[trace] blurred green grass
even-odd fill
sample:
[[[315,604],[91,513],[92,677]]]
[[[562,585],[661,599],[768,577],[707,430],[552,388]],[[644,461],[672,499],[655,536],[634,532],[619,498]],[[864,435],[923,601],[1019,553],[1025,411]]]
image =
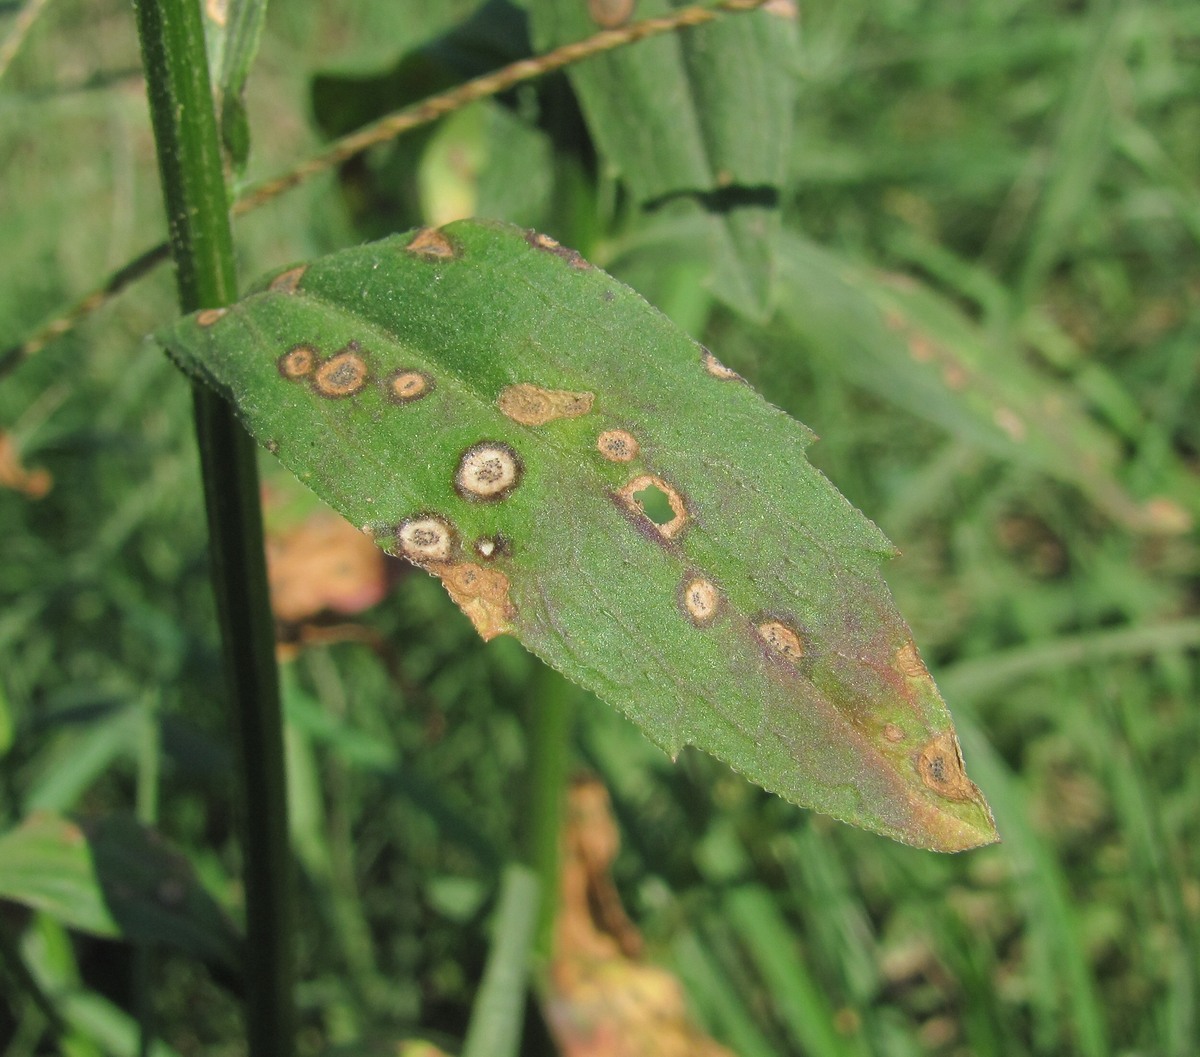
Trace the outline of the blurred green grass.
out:
[[[590,240],[596,259],[624,275],[823,438],[812,458],[903,550],[886,574],[956,717],[969,767],[994,805],[1003,845],[948,859],[890,844],[769,798],[696,753],[672,765],[605,705],[580,706],[578,758],[610,786],[625,841],[616,880],[653,953],[681,972],[700,1019],[740,1054],[1190,1055],[1200,1034],[1200,728],[1200,554],[1195,533],[1133,527],[1080,482],[1101,479],[1136,506],[1159,498],[1195,515],[1200,444],[1200,11],[1189,1],[1064,3],[856,0],[803,10],[803,87],[786,207],[787,227],[846,262],[846,308],[817,327],[799,292],[768,328],[749,328],[712,301],[668,224],[642,223],[593,169],[558,82],[457,126],[485,160],[476,204]],[[127,808],[157,780],[158,827],[184,849],[224,905],[238,905],[226,752],[187,388],[142,336],[172,313],[168,276],[161,274],[0,383],[0,425],[55,482],[42,501],[0,492],[0,706],[13,732],[0,763],[0,823],[5,829],[36,807],[92,814]],[[385,1052],[406,1032],[458,1038],[483,965],[498,868],[516,841],[533,663],[509,640],[483,646],[433,581],[409,574],[367,619],[390,645],[400,680],[363,645],[316,647],[285,667],[295,842],[303,870],[303,1052]],[[56,0],[0,84],[0,335],[21,334],[159,234],[160,210],[131,27],[121,4]],[[308,112],[313,75],[380,74],[467,12],[469,5],[415,5],[405,25],[367,0],[353,5],[275,6],[251,84],[252,176],[273,171],[319,142]],[[943,306],[920,320],[925,337],[970,360],[980,384],[1030,396],[1066,393],[1087,429],[1033,457],[1020,441],[986,433],[995,405],[972,405],[869,314],[874,281],[901,273]],[[384,156],[249,217],[238,230],[244,276],[361,238],[384,177],[420,172],[423,159]],[[98,1023],[131,1006],[130,959],[119,950],[60,936],[44,921],[24,938],[26,956],[53,993],[78,976],[99,1005],[72,1020],[74,1053],[126,1053]],[[164,957],[154,1002],[163,1035],[180,1054],[238,1052],[235,1003],[200,967]],[[40,1013],[17,988],[0,1005],[0,1054],[34,1054]],[[511,142],[530,147],[537,201],[495,175]],[[411,187],[388,198],[396,224],[415,224],[432,204]]]

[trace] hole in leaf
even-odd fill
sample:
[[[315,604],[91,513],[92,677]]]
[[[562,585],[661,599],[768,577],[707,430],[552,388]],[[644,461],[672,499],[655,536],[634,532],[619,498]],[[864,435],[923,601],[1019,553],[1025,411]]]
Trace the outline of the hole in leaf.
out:
[[[633,498],[640,503],[646,516],[657,525],[661,526],[673,521],[676,515],[671,506],[668,495],[661,489],[653,484],[648,484],[646,488],[635,493]]]

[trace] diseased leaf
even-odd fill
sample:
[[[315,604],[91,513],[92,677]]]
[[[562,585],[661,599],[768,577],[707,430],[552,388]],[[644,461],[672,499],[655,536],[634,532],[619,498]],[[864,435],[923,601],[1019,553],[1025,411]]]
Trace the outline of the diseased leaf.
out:
[[[798,38],[794,19],[764,11],[742,15],[640,42],[571,66],[567,72],[602,157],[627,184],[635,200],[648,207],[700,213],[708,218],[713,290],[742,313],[759,320],[769,315],[775,244],[779,229],[778,192],[786,173],[798,80],[796,76]],[[539,49],[565,44],[621,22],[634,13],[634,5],[576,0],[533,0],[530,7],[535,44]],[[675,6],[663,0],[646,0],[635,7],[638,18],[665,14]]]
[[[667,1057],[735,1057],[731,1052],[696,1028],[689,1018],[682,986],[671,973],[643,959],[643,938],[626,915],[610,873],[619,848],[619,835],[606,788],[594,779],[576,783],[568,793],[552,957],[542,998],[547,1023],[563,1057],[638,1057],[647,1053]]]
[[[232,398],[250,430],[305,482],[384,546],[436,574],[485,639],[511,632],[538,656],[626,712],[669,754],[695,744],[780,796],[907,842],[951,851],[996,839],[987,806],[964,772],[949,716],[877,568],[893,547],[804,458],[812,433],[770,405],[632,291],[547,237],[493,223],[461,222],[370,244],[284,271],[231,309],[201,311],[159,335],[176,362]]]

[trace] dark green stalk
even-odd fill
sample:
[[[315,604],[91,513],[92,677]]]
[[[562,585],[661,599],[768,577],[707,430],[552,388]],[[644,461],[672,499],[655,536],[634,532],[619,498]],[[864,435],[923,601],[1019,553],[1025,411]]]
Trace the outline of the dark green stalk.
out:
[[[293,1051],[294,1026],[290,856],[288,846],[281,714],[262,540],[262,524],[254,446],[226,404],[198,386],[194,393],[194,409],[210,533],[213,578],[229,699],[233,710],[239,777],[237,792],[243,833],[246,916],[245,978],[249,1057],[289,1057]],[[140,0],[135,4],[181,307],[184,312],[227,305],[236,295],[236,281],[228,205],[199,8],[196,0]]]

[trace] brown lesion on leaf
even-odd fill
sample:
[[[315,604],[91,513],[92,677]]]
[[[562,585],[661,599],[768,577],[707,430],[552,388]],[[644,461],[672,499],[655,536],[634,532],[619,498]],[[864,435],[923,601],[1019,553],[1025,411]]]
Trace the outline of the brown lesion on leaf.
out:
[[[299,265],[281,273],[270,281],[268,289],[273,292],[287,294],[295,293],[307,269],[308,265]]]
[[[1024,420],[1008,407],[1000,406],[993,412],[993,422],[1015,442],[1022,442],[1027,437],[1027,428]]]
[[[768,618],[756,623],[755,630],[761,641],[774,653],[791,662],[796,663],[803,659],[805,651],[802,637],[796,629],[780,619]]]
[[[484,441],[470,447],[461,455],[453,484],[459,495],[470,501],[496,502],[507,498],[520,483],[524,472],[523,463],[514,449],[505,443],[497,441]]]
[[[0,488],[11,489],[21,493],[31,499],[40,499],[49,493],[53,485],[53,478],[45,468],[27,469],[23,463],[17,443],[11,433],[0,431]]]
[[[413,368],[400,368],[388,375],[383,384],[387,399],[394,404],[402,405],[415,402],[429,395],[435,387],[433,379],[426,373]]]
[[[622,463],[629,462],[636,458],[640,450],[640,445],[635,436],[626,430],[614,429],[602,432],[597,439],[597,449],[604,458],[610,461]]]
[[[316,349],[311,345],[301,343],[293,346],[280,356],[277,361],[277,366],[280,374],[284,379],[295,380],[309,376],[319,363],[319,355]]]
[[[333,399],[340,399],[355,395],[363,390],[371,379],[367,362],[360,353],[358,342],[350,342],[341,350],[320,364],[313,375],[313,389],[318,395]]]
[[[977,786],[967,778],[958,742],[953,731],[946,731],[936,736],[917,753],[916,764],[919,775],[925,786],[943,798],[955,801],[968,801],[982,799]]]
[[[594,394],[590,392],[576,392],[543,388],[529,383],[521,383],[504,387],[498,398],[498,406],[502,413],[519,424],[527,426],[539,426],[558,419],[580,417],[590,412],[594,401]]]
[[[526,241],[536,249],[553,254],[559,257],[578,270],[590,270],[591,266],[578,251],[564,246],[549,235],[530,230],[525,233]]]
[[[210,327],[226,315],[228,311],[226,307],[206,309],[198,312],[195,319],[198,326],[204,328]]]
[[[435,514],[421,514],[405,519],[396,529],[396,546],[400,555],[419,565],[449,561],[454,553],[458,535],[450,523]]]
[[[720,593],[716,585],[703,576],[694,575],[684,578],[680,586],[678,600],[680,607],[689,621],[697,627],[704,627],[712,624],[720,613],[722,602]]]
[[[406,247],[407,252],[430,261],[442,261],[456,259],[461,253],[452,240],[440,228],[426,227],[417,231]]]
[[[509,596],[510,583],[506,575],[497,569],[462,560],[457,530],[449,521],[434,513],[421,513],[405,519],[395,530],[395,546],[398,553],[440,579],[453,600],[470,620],[485,641],[513,630],[510,621],[516,612]],[[505,550],[501,536],[491,537],[494,545],[490,557],[496,557]],[[478,540],[474,548],[478,554],[482,540]]]
[[[723,381],[743,381],[742,376],[720,362],[712,352],[706,348],[702,347],[702,361],[705,371],[711,376]]]
[[[506,556],[511,553],[511,547],[508,540],[504,535],[498,533],[494,535],[481,537],[474,542],[472,549],[482,560],[490,562],[501,556]]]
[[[904,732],[900,727],[893,723],[888,722],[883,726],[883,735],[886,740],[891,743],[896,744],[904,740]]]
[[[516,611],[509,597],[510,581],[499,569],[489,568],[470,562],[430,565],[429,571],[440,577],[452,599],[470,620],[483,639],[487,641],[499,635],[509,633],[513,630],[510,622]]]
[[[673,540],[681,534],[690,518],[682,495],[671,485],[657,475],[643,474],[634,478],[615,493],[617,500],[629,511],[649,526],[664,539]],[[638,494],[655,490],[663,494],[673,516],[662,523],[652,520]]]
[[[632,15],[636,0],[587,0],[587,5],[589,16],[596,25],[604,29],[612,29],[624,25]]]
[[[894,657],[894,662],[896,669],[906,676],[912,678],[929,679],[929,673],[914,642],[910,639],[900,646]]]

